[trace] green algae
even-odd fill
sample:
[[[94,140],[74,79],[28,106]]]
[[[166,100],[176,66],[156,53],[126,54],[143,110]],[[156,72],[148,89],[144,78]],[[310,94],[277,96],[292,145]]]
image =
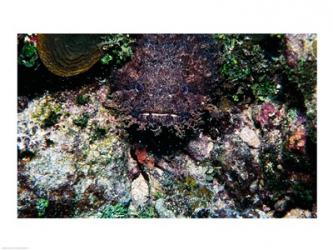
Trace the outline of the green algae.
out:
[[[109,205],[104,208],[99,217],[100,218],[128,218],[129,216],[129,214],[128,207],[125,206],[119,203],[115,205]]]
[[[89,115],[87,113],[83,113],[82,115],[77,117],[73,119],[73,123],[77,126],[81,128],[85,128],[87,126],[89,118]]]
[[[92,132],[91,139],[92,142],[97,140],[101,140],[101,139],[105,138],[106,134],[107,134],[107,130],[104,128],[102,128],[98,126],[97,127],[96,126]]]
[[[45,98],[41,99],[35,109],[31,115],[33,121],[40,125],[42,127],[46,128],[51,127],[58,123],[60,118],[62,115],[62,105],[56,102],[54,98],[50,96],[45,96]]]
[[[91,98],[87,95],[78,95],[76,98],[76,103],[79,105],[84,105],[88,103],[89,103],[90,99]]]
[[[45,215],[46,209],[47,209],[49,205],[49,201],[47,199],[41,198],[39,199],[38,199],[36,203],[36,207],[38,215],[38,217],[44,217]]]
[[[171,192],[174,194],[168,194],[168,197],[166,199],[166,205],[170,210],[178,213],[182,213],[186,216],[190,216],[197,208],[206,207],[210,204],[213,194],[211,190],[204,186],[199,184],[194,178],[190,176],[186,176],[183,180],[179,180],[175,182],[173,191]],[[183,206],[183,211],[178,211],[177,202]],[[172,203],[170,203],[170,197],[172,197]]]

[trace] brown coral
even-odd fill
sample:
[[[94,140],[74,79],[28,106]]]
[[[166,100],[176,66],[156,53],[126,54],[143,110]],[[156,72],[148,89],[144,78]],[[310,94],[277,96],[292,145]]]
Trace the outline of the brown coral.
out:
[[[38,34],[37,41],[37,49],[42,62],[53,74],[63,77],[67,77],[77,75],[86,71],[92,67],[99,59],[102,55],[102,50],[99,49],[98,44],[100,41],[100,35],[74,34]]]

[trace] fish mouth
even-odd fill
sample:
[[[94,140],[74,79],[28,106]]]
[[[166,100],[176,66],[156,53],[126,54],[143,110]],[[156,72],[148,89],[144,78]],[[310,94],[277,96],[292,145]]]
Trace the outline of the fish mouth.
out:
[[[146,112],[142,112],[137,115],[137,119],[145,123],[150,126],[160,126],[169,127],[183,122],[187,119],[184,119],[184,115],[170,112],[165,113],[155,112],[148,112],[144,111]]]
[[[174,118],[179,118],[180,116],[180,115],[172,113],[158,113],[150,112],[147,112],[139,114],[143,117],[150,117],[148,116],[159,118],[169,117]]]

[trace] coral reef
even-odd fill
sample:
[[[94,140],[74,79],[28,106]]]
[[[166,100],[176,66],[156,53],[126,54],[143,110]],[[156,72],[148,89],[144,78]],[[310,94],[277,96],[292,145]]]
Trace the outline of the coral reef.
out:
[[[50,77],[54,85],[65,86],[58,89],[46,89],[32,95],[19,93],[18,102],[17,146],[18,154],[18,218],[62,218],[67,217],[116,218],[311,218],[317,217],[316,160],[316,68],[315,35],[224,35],[185,35],[181,36],[153,35],[140,37],[129,53],[126,48],[133,43],[120,36],[115,50],[124,47],[123,59],[109,52],[117,67],[113,68],[111,76],[105,74],[106,61],[91,69],[92,74],[72,81],[83,81],[72,88],[67,86],[62,79]],[[169,124],[161,115],[149,121],[136,116],[148,112],[161,113],[168,112],[185,117],[185,121],[172,120]],[[19,86],[30,81],[21,82],[22,77],[30,77],[35,75],[26,74],[29,67],[19,68]],[[176,90],[183,93],[169,100],[167,95]],[[184,130],[192,122],[194,116],[201,118]],[[132,59],[126,63],[128,55],[133,53]],[[187,112],[193,114],[192,118],[185,116]],[[206,98],[205,104],[198,103]],[[206,47],[213,46],[211,51]]]

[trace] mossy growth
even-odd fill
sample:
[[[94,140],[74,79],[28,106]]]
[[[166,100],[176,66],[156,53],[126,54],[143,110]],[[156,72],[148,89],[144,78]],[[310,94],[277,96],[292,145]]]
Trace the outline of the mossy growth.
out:
[[[187,200],[186,202],[188,205],[188,215],[192,214],[196,208],[202,207],[206,207],[207,205],[210,201],[212,197],[212,192],[204,186],[199,185],[195,179],[189,176],[188,176],[186,177],[185,177],[184,181],[179,183],[178,186],[178,190],[181,196]]]
[[[128,207],[121,204],[122,203],[116,203],[118,204],[106,206],[101,213],[102,214],[98,217],[101,218],[129,218],[129,214]]]
[[[159,199],[164,198],[164,196],[165,196],[162,192],[158,191],[154,193],[153,196],[154,200],[158,200]]]
[[[91,142],[105,138],[107,131],[105,128],[102,128],[98,126],[97,127],[96,126],[92,132],[91,138]]]
[[[18,63],[28,68],[32,68],[36,66],[39,59],[36,46],[32,43],[30,42],[26,42],[23,46],[21,50],[19,52],[18,59]]]
[[[161,182],[163,190],[163,197],[165,200],[165,204],[166,208],[172,211],[176,214],[179,214],[190,217],[194,212],[198,208],[207,208],[209,205],[213,197],[213,192],[205,186],[198,183],[193,177],[189,176],[179,179],[175,180],[173,176],[167,173],[163,173],[164,177],[162,182]]]
[[[183,191],[194,191],[197,187],[198,189],[198,184],[195,179],[189,176],[186,176],[184,180],[185,181],[180,184],[180,189]]]
[[[256,83],[252,84],[251,88],[254,95],[255,97],[256,95],[257,99],[264,102],[268,97],[271,97],[277,94],[278,93],[278,89],[276,85],[272,82],[266,79],[264,80],[258,82],[260,83]],[[267,78],[265,77],[260,77],[263,78]]]
[[[259,156],[259,161],[261,168],[263,171],[263,177],[262,184],[267,192],[271,193],[271,198],[275,203],[280,196],[286,192],[289,186],[286,176],[286,172],[281,163],[278,159],[282,149],[281,147],[277,147],[267,147],[263,148]]]
[[[276,77],[278,68],[276,66],[276,61],[271,57],[267,56],[267,54],[260,44],[261,36],[259,40],[257,36],[244,35],[219,34],[215,36],[217,40],[221,42],[222,49],[220,58],[221,62],[220,72],[223,78],[223,91],[228,98],[236,103],[248,102],[251,100],[262,102],[268,99],[274,99],[278,92],[278,82]]]
[[[154,218],[158,217],[158,215],[154,207],[155,206],[149,205],[141,209],[140,210],[138,213],[138,218]]]
[[[89,115],[87,113],[83,113],[81,116],[77,117],[74,120],[73,118],[73,123],[77,126],[81,128],[85,128],[87,126],[89,118]]]
[[[62,114],[62,109],[61,105],[54,100],[51,96],[45,96],[47,97],[43,98],[37,106],[32,114],[32,119],[37,122],[40,126],[46,128],[51,127],[58,123],[59,120]]]
[[[37,200],[36,204],[36,208],[38,217],[45,217],[45,213],[47,208],[48,208],[49,204],[49,201],[47,199],[41,198]]]
[[[317,139],[316,137],[317,117],[316,94],[317,72],[317,64],[315,60],[303,60],[299,61],[295,67],[290,67],[286,62],[286,58],[281,58],[281,63],[284,67],[283,72],[285,79],[286,77],[285,85],[285,89],[289,91],[287,94],[291,97],[297,96],[298,98],[289,98],[290,101],[289,106],[293,107],[297,107],[305,110],[306,115],[308,119],[307,126],[307,131],[312,142],[316,143]]]
[[[44,125],[46,127],[50,127],[56,124],[58,121],[60,117],[60,114],[56,113],[55,111],[51,111],[46,119],[45,118]]]
[[[296,120],[299,114],[299,111],[295,108],[289,108],[287,112],[287,125],[289,125],[293,123],[295,123]]]
[[[210,183],[213,182],[214,179],[218,173],[221,168],[221,167],[216,166],[212,166],[210,163],[207,167],[207,169],[205,173],[206,175],[206,182]]]
[[[179,190],[186,193],[193,194],[202,194],[198,196],[201,197],[210,199],[212,195],[211,191],[206,188],[206,187],[199,185],[199,184],[193,177],[187,176],[186,176],[184,180],[184,181],[179,183]]]
[[[84,148],[82,152],[86,159],[86,164],[90,165],[94,165],[98,164],[105,165],[112,164],[110,163],[114,162],[114,164],[121,164],[125,161],[121,155],[114,154],[114,148],[117,142],[117,137],[111,135],[99,140],[95,140],[97,141],[92,142],[86,147]]]
[[[290,67],[287,63],[285,58],[281,56],[280,60],[280,64],[284,66],[284,73],[288,81],[287,82],[289,87],[293,87],[290,85],[296,86],[299,91],[303,94],[305,100],[311,98],[316,89],[317,75],[317,65],[316,61],[308,60],[300,60],[295,67]]]
[[[76,98],[76,103],[79,105],[84,105],[88,103],[89,103],[90,99],[91,98],[87,95],[78,95]]]
[[[100,60],[102,64],[107,65],[112,64],[118,66],[122,65],[122,64],[130,59],[133,54],[133,52],[132,47],[135,41],[135,39],[131,36],[127,34],[126,35],[122,34],[111,34],[109,35],[105,35],[103,38],[105,44],[106,52],[104,56]]]

